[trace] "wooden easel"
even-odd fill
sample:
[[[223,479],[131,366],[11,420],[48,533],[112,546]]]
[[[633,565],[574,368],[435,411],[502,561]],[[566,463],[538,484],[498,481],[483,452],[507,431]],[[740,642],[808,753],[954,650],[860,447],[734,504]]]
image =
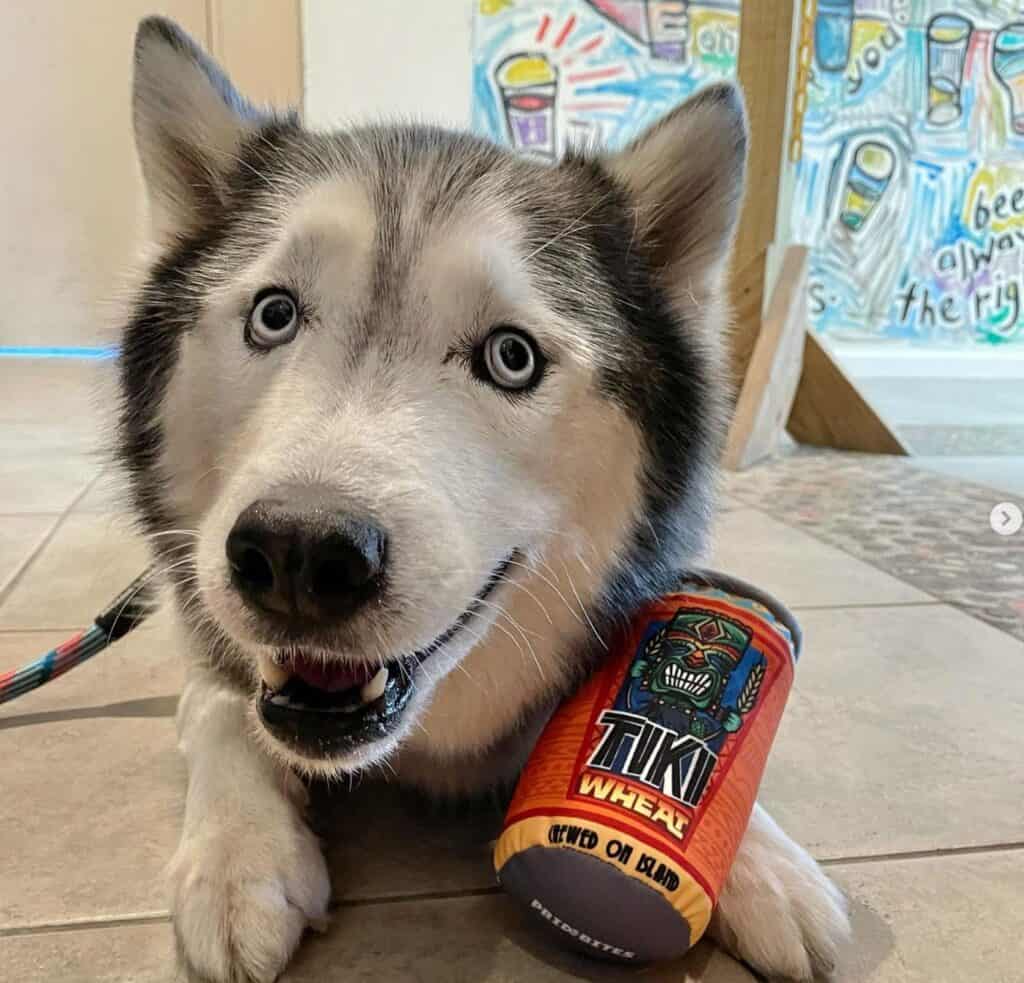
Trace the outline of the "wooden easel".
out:
[[[801,119],[816,0],[798,0],[800,17],[794,21],[794,0],[759,0],[744,4],[740,21],[739,79],[745,93],[750,129],[748,188],[734,249],[731,290],[735,322],[731,363],[738,395],[724,459],[727,468],[747,468],[776,451],[786,428],[797,441],[814,445],[878,453],[905,454],[906,450],[812,332],[807,330],[806,299],[808,252],[805,246],[786,246],[773,284],[768,288],[769,267],[776,241],[776,219],[784,159],[800,135],[792,132],[790,80],[794,80],[792,104]],[[794,23],[799,33],[794,52]],[[765,295],[770,288],[770,300],[766,308]]]

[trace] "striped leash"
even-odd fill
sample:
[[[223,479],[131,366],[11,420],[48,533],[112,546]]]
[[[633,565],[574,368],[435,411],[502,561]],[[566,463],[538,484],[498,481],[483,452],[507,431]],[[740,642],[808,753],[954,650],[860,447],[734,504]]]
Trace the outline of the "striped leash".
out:
[[[148,570],[137,578],[93,620],[92,625],[40,657],[17,669],[0,673],[0,705],[13,700],[41,686],[91,658],[138,626],[153,611],[152,573]]]

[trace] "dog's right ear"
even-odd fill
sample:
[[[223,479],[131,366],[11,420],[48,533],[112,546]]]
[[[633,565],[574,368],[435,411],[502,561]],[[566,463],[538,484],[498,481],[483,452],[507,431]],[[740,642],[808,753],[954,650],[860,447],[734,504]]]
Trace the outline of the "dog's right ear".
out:
[[[630,191],[636,211],[635,227],[662,284],[684,309],[689,304],[703,305],[719,291],[738,219],[745,183],[747,124],[740,89],[724,82],[701,89],[607,161],[612,174]]]
[[[220,68],[176,24],[159,16],[142,19],[136,34],[134,56],[133,113],[136,146],[149,197],[153,230],[158,237],[173,235],[197,224],[204,213],[223,205],[227,171],[237,163],[237,152],[245,136],[258,128],[264,117],[237,92]]]

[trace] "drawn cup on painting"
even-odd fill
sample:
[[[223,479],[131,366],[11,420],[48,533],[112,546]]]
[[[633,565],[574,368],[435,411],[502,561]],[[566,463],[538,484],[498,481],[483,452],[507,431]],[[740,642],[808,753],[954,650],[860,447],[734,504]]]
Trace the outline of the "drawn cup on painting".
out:
[[[816,17],[814,25],[814,41],[815,59],[820,69],[826,72],[844,72],[848,64],[851,49],[854,15],[854,0],[818,0]]]
[[[686,62],[689,33],[689,0],[587,0],[590,6],[615,23],[630,36],[648,47],[654,58],[678,62]]]
[[[1009,94],[1010,126],[1016,134],[1024,135],[1024,21],[1006,25],[996,36],[993,51],[993,73]]]
[[[890,184],[895,166],[895,159],[892,150],[883,144],[871,140],[860,143],[854,154],[846,177],[839,219],[844,226],[854,232],[861,230]]]
[[[495,69],[495,78],[500,91],[509,135],[515,150],[553,160],[556,155],[555,107],[557,94],[557,69],[542,53],[516,53],[502,60]]]
[[[927,121],[935,126],[945,126],[955,123],[961,118],[963,110],[962,103],[963,78],[967,52],[972,31],[972,25],[966,18],[953,14],[942,14],[932,18],[927,29],[928,100]]]
[[[688,0],[647,0],[647,16],[651,50],[653,57],[661,59],[682,62],[686,60],[688,35]]]

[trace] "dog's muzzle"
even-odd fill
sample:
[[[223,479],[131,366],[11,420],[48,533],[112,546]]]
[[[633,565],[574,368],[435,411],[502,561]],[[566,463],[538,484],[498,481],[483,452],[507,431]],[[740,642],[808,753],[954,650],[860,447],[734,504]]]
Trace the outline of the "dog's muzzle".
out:
[[[514,551],[498,565],[455,622],[424,649],[383,663],[353,663],[330,657],[330,653],[292,648],[260,657],[261,684],[258,700],[259,717],[270,734],[298,755],[315,760],[345,756],[396,731],[412,695],[424,663],[444,648],[477,614],[487,598],[502,581],[518,553]]]
[[[334,663],[298,651],[275,659],[273,670],[264,669],[258,706],[260,718],[269,732],[295,752],[307,757],[322,758],[342,755],[372,741],[385,737],[393,730],[409,700],[421,660],[418,654],[380,666]]]

